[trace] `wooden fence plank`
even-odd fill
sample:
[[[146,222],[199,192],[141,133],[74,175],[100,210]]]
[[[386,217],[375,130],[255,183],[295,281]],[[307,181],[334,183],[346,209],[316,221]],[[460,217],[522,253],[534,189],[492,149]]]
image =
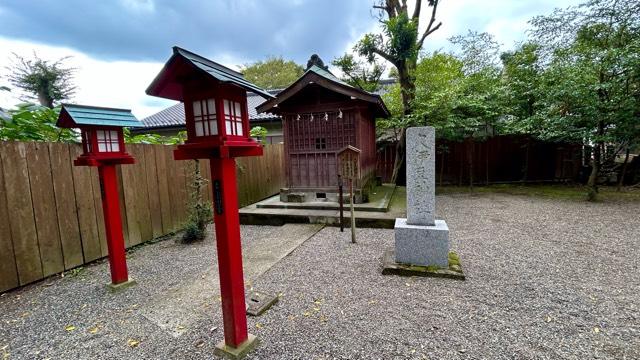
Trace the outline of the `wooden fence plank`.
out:
[[[79,266],[83,264],[83,257],[81,239],[79,228],[74,189],[73,185],[72,164],[72,160],[69,155],[69,145],[61,143],[48,143],[49,148],[54,194],[55,196],[58,226],[59,230],[63,255],[65,269],[70,269]]]
[[[138,213],[137,219],[140,230],[141,240],[140,242],[144,242],[153,239],[153,232],[151,216],[149,205],[149,192],[147,186],[146,165],[145,152],[142,144],[131,144],[130,147],[131,154],[136,158],[136,164],[132,165],[126,165],[124,166],[132,167],[136,181],[135,182],[135,188],[136,202]]]
[[[2,292],[19,286],[20,285],[18,277],[12,240],[7,204],[5,184],[3,170],[2,159],[0,156],[0,292]],[[0,144],[0,151],[4,150],[3,149]]]
[[[125,166],[120,166],[121,171],[124,196],[124,205],[126,213],[126,221],[129,235],[126,244],[127,247],[134,246],[141,243],[142,237],[138,220],[139,216],[139,206],[137,203],[136,184],[137,178],[135,172],[135,165],[127,165]]]
[[[180,190],[184,185],[183,175],[179,174],[180,167],[178,166],[184,161],[177,161],[173,159],[172,147],[165,147],[165,162],[167,171],[166,176],[168,184],[169,196],[171,206],[172,222],[171,230],[176,230],[182,226],[183,218],[182,209],[183,203]]]
[[[158,187],[158,194],[160,206],[162,222],[162,228],[163,234],[167,234],[173,230],[173,222],[171,209],[171,205],[169,197],[169,188],[167,176],[167,166],[165,158],[166,156],[165,146],[158,145],[153,147],[155,148],[156,164]]]
[[[96,219],[96,211],[93,193],[91,170],[86,166],[73,166],[72,169],[77,211],[83,252],[84,258],[84,262],[87,263],[100,258],[102,254],[99,237],[98,226]],[[70,148],[70,155],[71,159],[76,159],[82,152],[81,145],[72,145]]]
[[[7,208],[9,212],[9,218],[15,258],[20,284],[24,285],[42,278],[43,274],[40,253],[37,238],[37,232],[34,219],[34,214],[30,188],[26,158],[27,144],[16,142],[5,142],[0,147],[0,155],[2,159],[7,203]]]
[[[122,166],[117,166],[116,170],[118,182],[118,190],[121,219],[123,234],[125,243],[125,247],[128,248],[130,243],[129,236],[128,223],[127,219],[128,219],[126,210],[124,192],[124,187],[122,170]]]
[[[148,191],[149,207],[151,220],[152,236],[154,238],[162,236],[163,232],[159,189],[158,180],[158,176],[156,164],[156,154],[155,156],[156,147],[151,145],[144,146],[145,162],[145,168],[146,182]]]
[[[49,150],[46,143],[39,143],[33,142],[26,144],[27,153],[26,158],[28,167],[29,179],[36,229],[41,257],[43,276],[46,277],[64,271],[64,263],[57,217],[58,217],[56,208]]]
[[[108,247],[106,237],[106,230],[104,220],[104,213],[102,205],[102,193],[99,175],[99,171],[97,167],[90,167],[91,176],[92,192],[94,204],[97,228],[98,232],[98,237],[102,256],[108,256]]]
[[[81,265],[107,255],[103,218],[101,192],[96,168],[72,166],[72,162],[82,151],[78,144],[0,142],[0,219],[8,219],[0,224],[0,292],[38,280],[45,276]],[[158,145],[131,145],[131,151],[139,164],[118,167],[119,191],[125,241],[127,247],[179,229],[187,218],[187,198],[193,166],[190,161],[174,161],[172,152],[175,147]],[[239,198],[244,206],[276,193],[284,180],[283,167],[272,162],[282,161],[283,145],[265,146],[265,155],[261,157],[239,159],[242,169],[238,171]],[[202,159],[200,166],[204,179],[211,179],[210,163]],[[211,182],[202,196],[207,200],[212,201]]]

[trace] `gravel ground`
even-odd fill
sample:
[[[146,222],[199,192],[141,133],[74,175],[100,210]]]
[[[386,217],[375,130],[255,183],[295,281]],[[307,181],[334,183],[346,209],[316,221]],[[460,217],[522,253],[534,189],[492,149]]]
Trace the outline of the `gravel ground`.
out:
[[[338,228],[325,228],[250,283],[258,290],[282,293],[281,301],[261,317],[249,319],[250,331],[263,341],[250,358],[259,359],[503,359],[583,359],[587,358],[640,359],[640,274],[638,267],[640,255],[640,203],[584,203],[505,195],[465,195],[438,196],[438,217],[446,219],[451,230],[452,245],[460,256],[467,278],[464,282],[445,279],[381,276],[381,255],[386,248],[393,246],[393,230],[359,229],[359,244],[349,244],[349,232],[340,233]],[[144,279],[135,289],[116,295],[107,294],[102,287],[108,280],[105,263],[89,266],[78,276],[52,279],[0,296],[0,357],[27,359],[38,358],[72,359],[105,358],[162,359],[167,358],[211,359],[215,343],[222,338],[219,300],[205,295],[215,293],[216,273],[212,241],[185,248],[168,241],[141,248],[130,256],[131,272]],[[278,228],[242,226],[245,251],[268,232],[276,233]],[[176,313],[186,317],[187,326],[162,327],[161,320],[171,321]],[[184,303],[185,311],[168,305],[165,298]],[[75,325],[74,331],[64,330],[67,325]],[[141,342],[129,347],[128,340]]]
[[[471,196],[439,196],[437,205],[438,217],[446,219],[450,227],[453,246],[460,255],[467,278],[465,282],[431,278],[406,278],[380,275],[380,258],[384,248],[393,246],[393,231],[365,229],[359,231],[359,244],[348,243],[348,233],[341,234],[337,228],[326,228],[262,276],[254,286],[284,293],[280,303],[260,319],[260,328],[252,330],[264,343],[255,354],[255,358],[463,359],[585,359],[589,358],[640,359],[640,274],[638,270],[640,233],[640,204],[588,204],[503,195]]]

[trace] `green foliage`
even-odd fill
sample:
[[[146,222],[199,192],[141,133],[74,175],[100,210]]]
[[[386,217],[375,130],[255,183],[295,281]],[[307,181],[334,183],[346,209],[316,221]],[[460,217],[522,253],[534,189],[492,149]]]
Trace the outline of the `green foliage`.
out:
[[[257,138],[259,141],[264,142],[268,131],[267,129],[261,126],[256,126],[250,129],[250,136],[254,138]]]
[[[10,83],[30,94],[29,100],[37,99],[40,104],[49,108],[53,108],[55,103],[68,99],[72,96],[75,90],[73,83],[73,76],[76,69],[65,66],[66,57],[53,62],[41,59],[36,55],[31,59],[25,58],[14,53],[14,62],[11,67],[6,68],[12,73],[8,77]]]
[[[379,89],[379,81],[385,69],[384,66],[377,62],[375,59],[370,63],[357,59],[351,54],[344,54],[344,55],[333,60],[332,64],[340,69],[344,76],[343,80],[353,86],[366,91],[372,92]]]
[[[289,60],[285,60],[281,57],[271,57],[263,61],[258,61],[250,64],[246,64],[241,70],[243,72],[245,79],[265,89],[277,89],[287,87],[297,80],[304,73],[304,68],[294,62]]]
[[[9,111],[10,118],[6,119],[0,118],[0,140],[30,141],[65,142],[78,142],[79,138],[78,134],[72,130],[59,128],[56,125],[60,110],[59,106],[52,109],[44,106],[27,103],[17,105],[17,109]]]
[[[157,144],[174,145],[183,144],[186,139],[186,131],[178,132],[175,136],[169,137],[162,136],[157,134],[132,134],[129,128],[125,128],[123,129],[125,141],[127,143],[153,144]]]
[[[192,172],[193,181],[190,185],[190,190],[188,203],[189,215],[182,241],[188,243],[204,240],[206,234],[206,226],[212,219],[212,207],[210,203],[203,198],[202,194],[207,185],[208,180],[201,176],[199,164],[199,160],[195,160],[191,162],[193,167]]]

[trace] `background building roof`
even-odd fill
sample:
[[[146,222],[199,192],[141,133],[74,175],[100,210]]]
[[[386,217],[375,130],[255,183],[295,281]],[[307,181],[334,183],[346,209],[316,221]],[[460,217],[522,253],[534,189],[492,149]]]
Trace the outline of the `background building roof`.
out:
[[[182,126],[186,124],[185,120],[184,107],[183,103],[178,103],[157,113],[143,119],[142,120],[143,126],[146,128],[156,128]],[[257,113],[256,108],[266,100],[263,97],[255,93],[247,92],[247,105],[249,118],[250,122],[265,121],[279,119],[281,118],[277,115],[264,113],[260,114]],[[276,94],[282,89],[276,89],[274,90],[266,90],[272,95]]]

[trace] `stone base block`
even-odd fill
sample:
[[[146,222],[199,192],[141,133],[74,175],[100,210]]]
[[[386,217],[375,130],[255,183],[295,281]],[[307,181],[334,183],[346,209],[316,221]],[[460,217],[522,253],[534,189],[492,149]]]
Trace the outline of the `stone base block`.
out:
[[[434,266],[423,266],[397,263],[395,260],[395,249],[389,249],[383,253],[383,258],[382,275],[412,276],[433,277],[446,278],[458,280],[465,280],[465,275],[462,269],[459,257],[453,252],[449,252],[449,266],[446,268],[441,268]]]
[[[248,334],[248,339],[237,347],[233,347],[226,345],[225,341],[223,340],[216,345],[216,349],[214,350],[214,354],[220,357],[234,360],[243,358],[251,351],[256,348],[259,343],[259,341],[257,337],[251,334]]]
[[[395,258],[396,262],[400,263],[424,266],[434,266],[444,268],[448,267],[449,241],[449,230],[445,220],[435,220],[435,226],[415,225],[407,224],[407,219],[401,218],[397,218],[395,224]]]
[[[247,314],[253,316],[259,316],[274,305],[279,299],[277,295],[273,294],[268,294],[256,291],[254,291],[249,294],[246,301],[247,307]]]
[[[128,281],[117,284],[112,284],[114,283],[107,284],[107,289],[111,292],[113,293],[121,291],[125,289],[133,286],[137,284],[137,283],[134,279],[130,278],[129,277]]]

